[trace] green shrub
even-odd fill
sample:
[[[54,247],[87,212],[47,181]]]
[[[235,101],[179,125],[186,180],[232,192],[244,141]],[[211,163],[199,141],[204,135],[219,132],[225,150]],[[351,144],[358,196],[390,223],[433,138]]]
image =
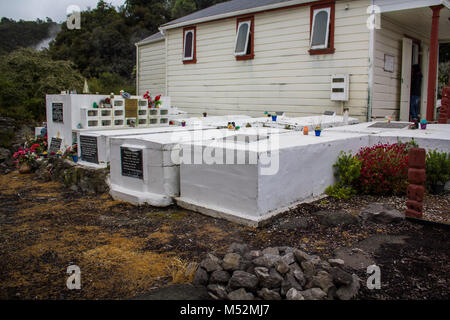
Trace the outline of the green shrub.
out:
[[[426,160],[426,170],[427,186],[430,188],[439,184],[445,184],[450,178],[450,154],[445,153],[441,153],[435,150],[427,153]]]
[[[348,199],[357,194],[357,190],[352,187],[346,187],[339,183],[338,183],[333,186],[328,186],[325,191],[326,194],[332,197],[339,199]]]
[[[341,152],[336,163],[333,166],[334,170],[334,174],[338,182],[334,186],[330,186],[324,191],[328,195],[340,199],[347,199],[351,197],[357,193],[357,190],[353,187],[356,183],[360,175],[361,167],[361,162],[355,157],[350,153]]]

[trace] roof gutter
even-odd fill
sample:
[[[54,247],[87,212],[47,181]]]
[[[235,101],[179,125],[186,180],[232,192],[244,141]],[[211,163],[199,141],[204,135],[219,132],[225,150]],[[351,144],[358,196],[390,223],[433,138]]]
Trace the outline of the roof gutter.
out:
[[[222,14],[210,16],[192,20],[190,20],[174,24],[167,25],[163,25],[158,29],[162,32],[165,30],[177,28],[206,22],[239,16],[258,12],[263,11],[270,10],[287,7],[304,4],[313,3],[319,0],[292,0],[290,1],[252,8],[243,10],[230,12]]]
[[[165,40],[164,36],[163,38],[155,39],[146,41],[142,41],[135,43],[136,46],[140,46],[149,44],[161,41],[164,41]]]

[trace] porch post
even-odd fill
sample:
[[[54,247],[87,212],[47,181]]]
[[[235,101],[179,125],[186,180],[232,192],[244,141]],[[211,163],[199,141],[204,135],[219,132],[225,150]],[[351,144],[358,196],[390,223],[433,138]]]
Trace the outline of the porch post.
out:
[[[440,11],[443,7],[443,5],[439,5],[435,6],[430,7],[433,12],[432,20],[432,24],[430,44],[429,64],[428,81],[427,102],[427,106],[426,119],[429,121],[433,121],[434,115],[435,96],[436,86],[437,67],[438,55],[438,41],[439,23]]]

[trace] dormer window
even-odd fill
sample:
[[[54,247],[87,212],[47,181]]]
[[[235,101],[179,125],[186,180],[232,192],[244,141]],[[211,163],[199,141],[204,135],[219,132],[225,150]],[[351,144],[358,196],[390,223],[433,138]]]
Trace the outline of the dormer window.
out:
[[[234,53],[237,60],[244,60],[253,59],[254,55],[253,49],[254,45],[253,43],[254,37],[254,18],[252,17],[243,18],[237,19],[237,26],[236,33],[235,48]]]
[[[185,28],[183,31],[183,63],[196,63],[196,30],[195,26],[190,28]]]

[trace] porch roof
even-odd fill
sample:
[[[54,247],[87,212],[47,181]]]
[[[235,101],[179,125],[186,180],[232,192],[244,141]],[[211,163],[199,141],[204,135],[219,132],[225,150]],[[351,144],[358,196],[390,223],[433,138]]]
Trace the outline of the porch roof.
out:
[[[401,25],[408,26],[412,26],[415,30],[419,30],[422,35],[428,38],[431,34],[432,20],[433,13],[431,9],[427,6],[428,7],[423,7],[401,10],[399,10],[382,13],[385,18],[386,16],[389,20],[394,21]],[[439,26],[439,30],[438,37],[439,41],[450,41],[450,9],[446,7],[440,10]]]
[[[437,5],[443,5],[450,9],[450,0],[398,0],[394,1],[390,0],[373,0],[373,4],[380,7],[382,13],[384,12],[388,12],[411,9],[427,7]]]

